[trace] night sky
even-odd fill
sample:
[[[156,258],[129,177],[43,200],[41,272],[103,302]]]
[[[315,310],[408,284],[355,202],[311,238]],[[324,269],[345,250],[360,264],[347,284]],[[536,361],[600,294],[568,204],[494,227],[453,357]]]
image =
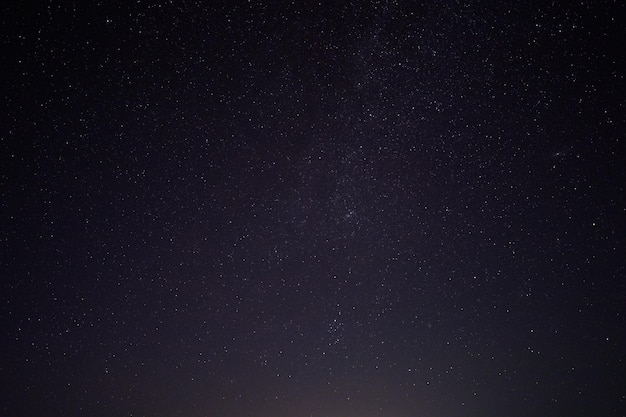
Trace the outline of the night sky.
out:
[[[626,416],[626,53],[626,7],[622,1],[579,1],[572,5],[546,1],[232,1],[6,1],[0,7],[1,94],[0,114],[0,414],[11,417],[78,416],[291,417]]]

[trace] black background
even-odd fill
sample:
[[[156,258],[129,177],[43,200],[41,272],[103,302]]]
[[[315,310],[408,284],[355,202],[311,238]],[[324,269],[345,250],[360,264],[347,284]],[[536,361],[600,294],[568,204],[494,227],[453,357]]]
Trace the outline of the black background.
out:
[[[0,9],[3,72],[0,123],[1,411],[6,416],[416,416],[624,415],[626,411],[625,320],[626,291],[624,105],[625,7],[618,1],[544,2],[443,1],[422,3],[407,1],[331,2],[184,1],[158,2],[4,2]]]

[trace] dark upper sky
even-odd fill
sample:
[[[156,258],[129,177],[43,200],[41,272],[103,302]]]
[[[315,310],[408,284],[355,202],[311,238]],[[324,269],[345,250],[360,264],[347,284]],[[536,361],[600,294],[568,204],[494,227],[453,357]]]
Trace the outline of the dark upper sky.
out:
[[[617,416],[626,414],[626,350],[625,54],[625,6],[620,1],[582,1],[568,7],[554,2],[366,1],[360,2],[126,1],[24,3],[10,0],[1,5],[2,99],[0,105],[0,246],[1,414],[8,416],[362,417],[533,416]]]

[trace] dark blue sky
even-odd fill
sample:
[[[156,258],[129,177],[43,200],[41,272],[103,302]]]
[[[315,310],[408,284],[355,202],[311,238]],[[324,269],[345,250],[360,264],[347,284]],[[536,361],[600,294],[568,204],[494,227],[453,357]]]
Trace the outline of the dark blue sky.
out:
[[[624,107],[624,6],[610,0],[563,6],[554,2],[408,2],[404,1],[338,2],[46,2],[36,5],[8,0],[0,8],[3,72],[0,128],[0,326],[2,342],[0,411],[6,416],[185,416],[358,417],[588,415],[618,416],[626,413],[625,318],[626,287]]]

